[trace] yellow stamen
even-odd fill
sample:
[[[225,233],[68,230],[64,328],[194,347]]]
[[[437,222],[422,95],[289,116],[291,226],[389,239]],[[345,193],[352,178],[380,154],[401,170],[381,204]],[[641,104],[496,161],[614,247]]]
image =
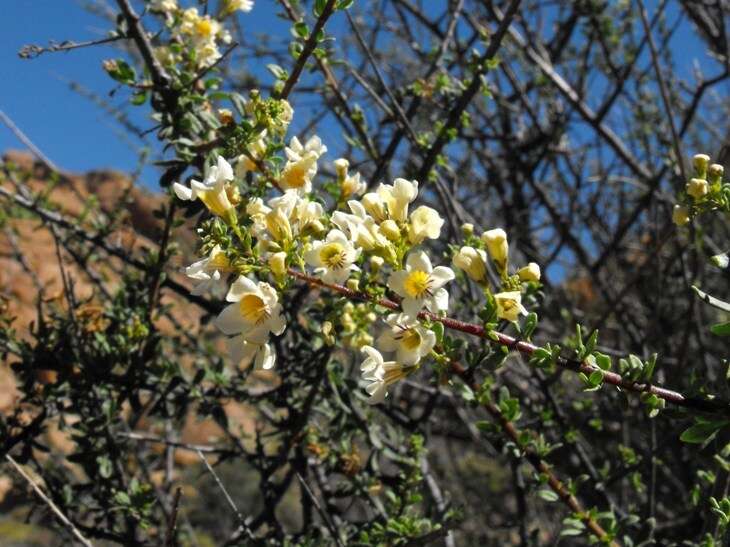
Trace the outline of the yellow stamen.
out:
[[[425,295],[428,294],[431,281],[429,274],[423,271],[415,270],[409,273],[404,283],[405,292],[412,298],[421,298]]]
[[[321,262],[330,269],[341,269],[346,264],[346,252],[342,244],[335,242],[331,242],[322,246],[319,253],[319,257]]]
[[[258,324],[266,320],[271,315],[268,307],[262,298],[254,294],[247,294],[240,300],[239,305],[241,316],[250,323],[254,324]]]
[[[407,328],[403,333],[401,338],[401,342],[407,350],[412,351],[416,350],[420,346],[421,342],[421,336],[416,328]]]

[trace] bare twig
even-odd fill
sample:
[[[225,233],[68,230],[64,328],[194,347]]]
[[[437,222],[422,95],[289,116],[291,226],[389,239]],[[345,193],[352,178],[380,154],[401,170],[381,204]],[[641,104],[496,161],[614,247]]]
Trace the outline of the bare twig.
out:
[[[53,512],[70,531],[77,540],[87,547],[93,547],[93,544],[86,538],[85,538],[72,522],[64,515],[58,507],[43,491],[40,487],[22,468],[9,454],[5,454],[5,458],[14,468],[31,486],[35,492],[41,499]]]

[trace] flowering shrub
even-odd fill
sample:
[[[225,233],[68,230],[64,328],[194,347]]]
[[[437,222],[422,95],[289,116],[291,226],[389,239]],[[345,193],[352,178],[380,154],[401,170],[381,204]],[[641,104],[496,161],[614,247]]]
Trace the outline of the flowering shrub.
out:
[[[103,68],[137,106],[148,105],[165,157],[158,162],[165,196],[154,248],[138,259],[105,243],[114,226],[74,224],[41,199],[29,199],[22,171],[7,164],[2,175],[18,189],[11,202],[54,226],[66,305],[39,306],[38,322],[28,340],[16,335],[3,314],[2,349],[13,358],[23,397],[15,413],[1,421],[5,452],[36,469],[66,533],[129,545],[197,541],[199,533],[214,544],[409,545],[436,541],[504,544],[517,538],[494,530],[516,528],[522,545],[556,542],[557,536],[610,545],[658,544],[678,538],[697,545],[720,545],[730,519],[730,500],[727,496],[729,404],[718,396],[717,362],[698,327],[686,331],[679,348],[660,343],[657,324],[636,319],[617,306],[636,282],[654,316],[667,315],[664,278],[680,277],[669,267],[646,273],[667,240],[678,241],[730,206],[723,168],[702,154],[693,157],[693,175],[662,217],[671,228],[659,244],[650,230],[636,235],[655,249],[615,250],[641,211],[613,216],[616,199],[602,200],[609,182],[566,197],[574,217],[588,216],[600,232],[614,230],[604,252],[591,257],[559,207],[565,196],[545,192],[534,168],[512,158],[546,142],[538,155],[556,164],[560,189],[567,174],[582,182],[586,166],[563,168],[566,141],[561,101],[546,109],[560,127],[548,135],[539,112],[523,100],[538,138],[521,128],[505,140],[504,171],[518,180],[509,190],[486,167],[483,174],[502,200],[478,204],[479,219],[464,215],[458,183],[445,184],[441,176],[459,177],[447,150],[457,141],[476,158],[500,120],[474,139],[469,105],[478,95],[514,111],[507,93],[491,85],[485,75],[500,68],[496,53],[505,47],[522,49],[574,108],[653,193],[666,171],[649,173],[592,111],[512,25],[520,2],[505,9],[486,8],[496,25],[492,33],[465,16],[474,31],[467,48],[449,36],[460,31],[461,1],[444,39],[427,78],[414,80],[396,97],[388,85],[380,85],[391,105],[373,91],[372,100],[399,124],[383,153],[366,116],[332,73],[338,62],[326,25],[333,16],[347,18],[365,59],[382,80],[373,53],[350,16],[351,0],[314,0],[310,24],[296,2],[280,1],[293,26],[286,67],[269,65],[273,78],[257,89],[233,91],[224,61],[244,41],[247,17],[264,3],[245,0],[202,2],[117,0],[119,15],[112,39],[133,45],[138,61],[107,60]],[[63,268],[58,229],[123,261],[115,294],[92,276],[106,298],[102,306],[82,307]],[[345,128],[347,145],[317,136],[316,112],[292,95],[309,68],[322,73],[335,119]],[[615,315],[607,342],[561,304],[561,291],[586,279],[604,292],[605,306],[586,315],[599,326]],[[37,456],[50,418],[74,440],[61,465]],[[670,349],[685,351],[693,337],[713,365],[687,375]],[[162,294],[164,288],[203,312],[192,322],[213,325],[191,333]],[[445,105],[444,114],[433,127],[400,108],[406,94],[414,104]],[[187,442],[179,432],[198,416],[218,433],[206,444]],[[194,230],[194,257],[179,269],[171,266],[186,221]],[[547,274],[566,245],[582,264],[550,281]],[[562,239],[550,252],[550,237],[526,238],[526,225],[547,226]],[[466,73],[457,80],[441,65],[452,46]],[[180,450],[192,453],[209,483],[174,460]],[[391,161],[406,135],[418,160]],[[605,17],[596,25],[607,44],[622,42]],[[698,296],[724,314],[729,304],[695,287]],[[428,17],[406,2],[396,2],[398,16]],[[694,507],[692,531],[679,533],[688,504]],[[86,257],[68,237],[64,249],[80,264]],[[635,267],[639,274],[618,291],[622,271]],[[710,330],[720,338],[730,333],[726,316]],[[713,253],[712,264],[727,270],[728,255]],[[594,274],[616,255],[612,276]],[[54,371],[55,381],[39,384],[38,371]],[[478,513],[496,498],[499,515]],[[662,453],[664,438],[685,442]],[[532,207],[524,193],[527,187],[543,208]],[[528,87],[547,94],[539,77]],[[516,89],[514,69],[502,75]],[[513,217],[510,212],[520,201],[528,205]],[[644,342],[638,323],[655,337]]]

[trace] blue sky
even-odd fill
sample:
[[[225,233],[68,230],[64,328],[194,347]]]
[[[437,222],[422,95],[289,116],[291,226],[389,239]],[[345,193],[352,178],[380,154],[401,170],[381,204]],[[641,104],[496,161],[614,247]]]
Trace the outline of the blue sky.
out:
[[[31,60],[20,59],[16,53],[25,44],[46,45],[51,39],[60,42],[64,40],[84,41],[104,37],[111,23],[86,11],[78,0],[5,0],[0,25],[0,74],[4,78],[0,90],[0,107],[37,145],[51,159],[63,169],[71,171],[83,171],[100,168],[113,168],[131,173],[137,164],[140,143],[129,139],[117,124],[102,110],[70,88],[69,82],[76,82],[117,106],[127,104],[128,93],[122,92],[112,98],[108,93],[116,87],[101,68],[102,60],[119,56],[119,52],[109,45],[75,50],[67,53],[47,53]],[[272,0],[258,0],[252,13],[243,15],[240,20],[248,33],[267,33],[276,40],[289,41],[288,24],[276,17],[276,3]],[[677,59],[679,74],[688,77],[694,60],[704,57],[704,47],[694,37],[690,26],[686,22],[675,37],[673,45],[685,53]],[[340,130],[335,124],[326,123],[319,131],[334,153]],[[8,129],[0,125],[0,151],[23,147]],[[130,109],[135,124],[147,129],[151,124],[145,117],[148,108]],[[146,186],[155,187],[157,178],[154,168],[146,168],[140,181]],[[335,32],[342,30],[342,16],[338,15],[329,29]],[[264,71],[263,62],[253,63],[254,73],[261,75]],[[675,14],[677,7],[673,3],[668,11],[671,16]],[[655,2],[646,3],[649,11],[653,12]],[[153,134],[149,140],[154,143]]]
[[[52,40],[59,42],[66,40],[80,42],[102,38],[111,26],[108,21],[90,13],[77,0],[4,0],[0,27],[0,75],[3,81],[0,87],[0,107],[31,140],[61,169],[71,171],[85,171],[91,169],[112,168],[127,172],[133,171],[138,163],[140,143],[129,139],[119,125],[100,108],[70,88],[69,82],[75,82],[115,105],[126,105],[128,93],[108,97],[115,84],[102,69],[102,60],[121,56],[112,46],[98,46],[65,52],[46,53],[32,60],[20,59],[17,53],[26,44],[46,45]],[[255,32],[271,31],[288,40],[288,25],[277,18],[270,0],[258,0],[255,11],[242,17],[241,21]],[[4,125],[0,125],[0,152],[24,147]],[[139,109],[129,108],[135,124],[145,129],[153,125],[145,117],[149,107]],[[146,168],[139,182],[150,187],[156,187],[157,179],[155,168]],[[154,143],[155,139],[151,134],[149,141]]]

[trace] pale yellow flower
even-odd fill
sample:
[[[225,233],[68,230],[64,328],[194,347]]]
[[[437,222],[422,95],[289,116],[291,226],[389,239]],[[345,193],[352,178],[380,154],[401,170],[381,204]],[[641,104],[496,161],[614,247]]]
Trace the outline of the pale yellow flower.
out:
[[[448,282],[454,279],[454,273],[450,268],[442,266],[432,267],[430,260],[424,251],[410,252],[406,262],[406,269],[392,272],[386,285],[402,298],[401,306],[404,312],[414,318],[424,306],[434,314],[448,309],[448,292],[442,287]]]
[[[487,280],[487,274],[486,263],[487,257],[485,251],[468,246],[462,246],[453,258],[453,265],[463,270],[474,282],[482,283]]]
[[[230,224],[235,224],[236,220],[235,210],[229,199],[229,194],[234,188],[228,183],[233,180],[233,171],[230,164],[220,155],[215,166],[210,167],[208,175],[203,183],[192,179],[190,188],[176,182],[173,185],[173,189],[178,198],[182,200],[188,200],[200,199],[212,213],[222,218]]]
[[[527,266],[525,266],[517,271],[520,280],[524,282],[538,282],[541,277],[541,271],[539,265],[531,261]]]
[[[436,337],[434,332],[425,328],[413,317],[402,314],[389,314],[385,321],[389,328],[382,333],[376,342],[378,347],[387,352],[396,352],[396,360],[405,365],[415,365],[424,357],[428,355],[436,344]]]
[[[437,211],[432,208],[425,206],[419,206],[410,215],[408,230],[408,237],[410,242],[415,245],[420,243],[427,239],[437,239],[440,235],[441,229],[444,223],[444,219],[440,217]]]
[[[352,271],[360,270],[354,263],[360,255],[360,249],[356,249],[342,231],[335,229],[330,231],[325,241],[315,241],[310,249],[305,254],[305,261],[315,268],[315,272],[324,282],[341,284],[346,281]]]
[[[487,248],[488,252],[495,264],[500,275],[505,275],[507,271],[509,249],[506,232],[503,229],[499,228],[484,232],[481,237]]]
[[[686,185],[686,191],[693,199],[698,200],[706,196],[709,192],[709,184],[707,180],[698,178],[693,178]]]
[[[495,302],[497,306],[497,316],[501,319],[513,322],[516,322],[521,314],[523,315],[527,314],[527,311],[521,303],[521,293],[518,291],[511,291],[507,292],[502,292],[494,295]]]

